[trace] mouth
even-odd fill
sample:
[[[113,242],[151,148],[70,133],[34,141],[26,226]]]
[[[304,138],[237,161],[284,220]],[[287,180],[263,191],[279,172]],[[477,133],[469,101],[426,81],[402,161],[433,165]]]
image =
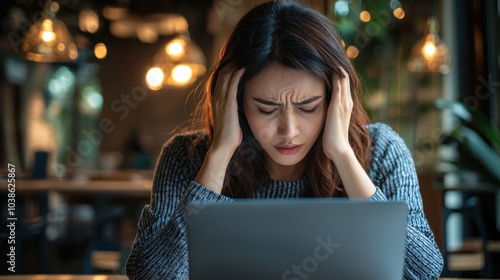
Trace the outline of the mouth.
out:
[[[293,154],[297,153],[300,149],[302,145],[286,145],[282,146],[275,146],[276,149],[282,154]]]

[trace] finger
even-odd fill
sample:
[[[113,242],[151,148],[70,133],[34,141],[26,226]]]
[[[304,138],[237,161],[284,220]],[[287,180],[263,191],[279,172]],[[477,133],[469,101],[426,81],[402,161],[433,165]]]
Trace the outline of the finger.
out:
[[[339,68],[341,75],[342,73],[342,78],[348,78],[349,76],[349,74],[345,71],[346,70],[342,67]]]
[[[341,66],[340,70],[341,74],[335,73],[333,74],[335,75],[337,80],[336,84],[338,87],[336,91],[338,95],[338,100],[339,104],[350,106],[352,102],[352,100],[350,88],[350,82],[349,75]]]
[[[216,92],[217,100],[218,102],[226,100],[225,99],[225,97],[227,93],[227,90],[230,78],[231,78],[232,73],[226,73],[221,71],[221,73],[219,75],[216,86]]]
[[[341,79],[342,89],[342,96],[341,96],[343,104],[347,106],[347,107],[349,110],[352,106],[353,101],[352,100],[350,85],[350,77],[348,73],[342,68],[340,68],[341,71],[344,77],[344,78]]]
[[[228,84],[233,72],[232,70],[232,66],[229,64],[221,68],[218,75],[215,88],[217,96],[219,100],[223,100],[222,99],[227,91]]]
[[[234,101],[237,99],[237,95],[238,87],[241,77],[243,74],[245,69],[243,68],[233,72],[229,85],[228,91],[226,96],[227,102]]]
[[[348,92],[349,92],[350,78],[348,73],[342,68],[340,68],[341,73],[343,77],[340,78],[340,80],[342,83],[342,89],[347,91]]]
[[[340,75],[338,73],[334,72],[333,71],[332,80],[332,93],[331,98],[330,105],[339,104],[340,104],[341,98],[341,92],[342,88],[340,79],[341,79]],[[334,106],[329,106],[332,107]]]

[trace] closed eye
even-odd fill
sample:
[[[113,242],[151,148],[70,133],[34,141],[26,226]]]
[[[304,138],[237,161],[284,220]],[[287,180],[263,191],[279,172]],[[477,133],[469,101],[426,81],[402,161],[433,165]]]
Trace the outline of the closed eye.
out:
[[[314,113],[317,109],[319,107],[314,107],[314,108],[309,110],[301,108],[299,109],[303,112],[309,114]]]
[[[274,109],[270,111],[266,111],[264,110],[258,109],[259,113],[266,115],[270,115],[276,111],[278,109]]]

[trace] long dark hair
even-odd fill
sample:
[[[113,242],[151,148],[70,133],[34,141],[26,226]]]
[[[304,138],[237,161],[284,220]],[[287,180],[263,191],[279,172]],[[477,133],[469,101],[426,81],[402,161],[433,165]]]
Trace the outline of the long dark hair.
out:
[[[294,2],[270,1],[259,5],[250,10],[238,23],[220,53],[218,62],[208,80],[205,91],[205,97],[199,107],[202,113],[202,123],[208,134],[208,148],[213,138],[214,128],[211,106],[211,99],[216,95],[215,86],[221,70],[228,64],[237,69],[246,68],[239,83],[237,96],[239,111],[239,120],[243,135],[242,143],[235,152],[227,169],[222,193],[233,198],[250,197],[260,187],[269,183],[269,175],[262,180],[264,174],[268,174],[264,159],[264,151],[253,136],[244,113],[242,103],[245,83],[257,75],[272,63],[277,63],[285,67],[308,72],[324,81],[328,105],[331,99],[332,87],[332,76],[334,72],[342,76],[341,67],[349,74],[353,106],[349,130],[349,140],[358,160],[367,171],[370,164],[370,138],[367,129],[368,117],[359,98],[359,79],[341,44],[341,39],[332,27],[330,20],[311,8]],[[322,132],[309,153],[306,174],[308,185],[306,196],[321,197],[346,196],[340,177],[334,163],[323,153]]]

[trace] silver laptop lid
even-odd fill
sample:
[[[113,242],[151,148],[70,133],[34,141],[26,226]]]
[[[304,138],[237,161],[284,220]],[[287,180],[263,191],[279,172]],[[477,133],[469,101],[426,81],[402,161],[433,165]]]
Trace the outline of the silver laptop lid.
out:
[[[296,200],[237,200],[231,203],[217,204],[191,204],[187,210],[189,267],[191,280],[215,279],[219,280],[272,279],[295,280],[312,279],[401,280],[403,271],[407,214],[407,205],[402,202],[373,202],[337,199],[300,199]]]

